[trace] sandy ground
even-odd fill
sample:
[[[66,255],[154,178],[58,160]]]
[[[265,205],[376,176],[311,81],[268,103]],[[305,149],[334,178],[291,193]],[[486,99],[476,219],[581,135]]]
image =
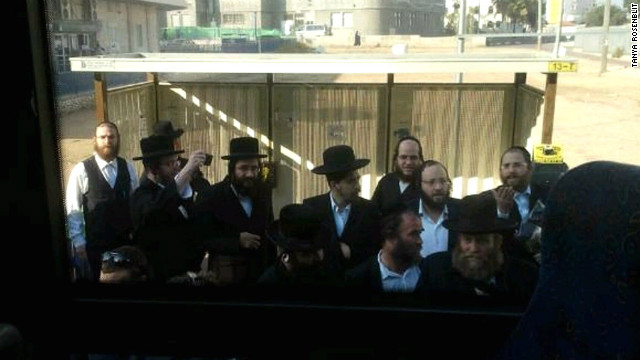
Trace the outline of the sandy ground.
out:
[[[599,76],[600,61],[596,53],[590,56],[576,52],[572,54],[579,59],[578,73],[559,73],[554,122],[553,143],[562,145],[566,163],[571,167],[595,160],[607,160],[640,165],[640,68],[630,68],[628,59],[612,59],[609,63],[607,72]],[[65,182],[73,165],[91,154],[92,150],[91,140],[96,122],[95,109],[88,109],[66,114],[60,117],[62,164]],[[480,82],[513,81],[513,74],[465,74],[465,82]],[[527,83],[543,90],[545,82],[545,75],[536,73],[527,75]],[[535,143],[539,143],[542,129],[542,114],[528,143],[528,149]],[[450,74],[442,74],[440,81],[454,82]],[[357,52],[381,52],[379,48],[375,49],[359,48]],[[502,51],[531,51],[533,50],[513,47]],[[354,50],[346,47],[332,50],[336,52]],[[485,51],[480,48],[474,48],[469,51]],[[438,81],[431,76],[432,81]],[[345,76],[342,81],[349,79]]]

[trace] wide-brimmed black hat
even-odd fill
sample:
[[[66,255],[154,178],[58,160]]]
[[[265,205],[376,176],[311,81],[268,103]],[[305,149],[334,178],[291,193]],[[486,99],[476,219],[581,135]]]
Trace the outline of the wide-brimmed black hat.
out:
[[[171,121],[167,120],[161,120],[154,124],[153,129],[153,135],[157,135],[169,137],[175,139],[181,136],[184,132],[184,130],[179,128],[175,130]]]
[[[338,145],[327,148],[323,153],[323,165],[318,166],[311,170],[314,174],[328,174],[356,170],[369,164],[370,160],[368,159],[356,159],[352,148],[347,145]]]
[[[322,224],[321,218],[315,209],[307,205],[299,204],[290,204],[285,206],[281,209],[279,219],[273,222],[267,229],[267,236],[272,242],[285,249],[291,251],[303,251],[316,250],[328,246],[329,242],[329,237]]]
[[[496,233],[513,230],[517,227],[517,223],[514,221],[497,217],[496,204],[492,194],[490,193],[475,195],[470,195],[463,198],[460,203],[458,215],[443,221],[443,226],[451,231],[462,233]]]
[[[225,156],[220,157],[224,160],[237,159],[265,158],[267,155],[259,153],[259,144],[257,139],[252,137],[238,137],[240,138],[235,138],[230,141],[230,154]]]
[[[183,153],[185,150],[175,150],[173,140],[171,137],[155,135],[145,138],[140,139],[140,147],[142,152],[142,156],[134,157],[131,159],[138,160],[147,159],[173,155]]]

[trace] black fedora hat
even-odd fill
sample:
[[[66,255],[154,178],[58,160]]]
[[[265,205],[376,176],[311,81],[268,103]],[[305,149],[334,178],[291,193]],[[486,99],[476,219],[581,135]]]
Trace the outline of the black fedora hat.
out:
[[[285,249],[291,251],[303,251],[316,250],[328,246],[329,242],[328,232],[325,231],[320,216],[315,209],[307,205],[299,204],[290,204],[285,206],[281,209],[279,219],[273,222],[267,230],[267,236],[272,242]]]
[[[265,158],[267,155],[259,153],[259,144],[257,139],[252,137],[238,137],[240,138],[235,138],[230,141],[230,154],[225,156],[220,157],[224,160],[237,159]]]
[[[352,148],[347,145],[338,145],[327,148],[323,153],[323,165],[318,166],[311,170],[314,174],[328,174],[356,170],[369,164],[370,160],[368,159],[356,159]]]
[[[181,136],[184,132],[184,130],[179,128],[175,130],[171,121],[167,120],[160,120],[154,124],[153,129],[153,135],[159,135],[169,137],[175,139]]]
[[[483,193],[485,194],[470,195],[463,198],[460,203],[458,216],[447,219],[443,221],[443,226],[451,231],[462,233],[474,233],[478,234],[487,233],[496,233],[514,230],[517,226],[516,222],[511,220],[499,218],[497,216],[495,201],[491,193]]]
[[[183,153],[185,150],[175,150],[173,140],[172,138],[165,136],[153,135],[146,138],[142,138],[140,141],[140,147],[142,152],[142,156],[134,157],[131,159],[138,160],[147,159],[178,154]]]

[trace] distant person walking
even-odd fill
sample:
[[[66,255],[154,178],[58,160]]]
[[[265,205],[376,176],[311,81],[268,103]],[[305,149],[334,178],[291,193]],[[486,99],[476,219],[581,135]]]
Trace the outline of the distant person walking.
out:
[[[356,31],[355,36],[354,46],[360,46],[361,44],[361,37],[359,31]]]

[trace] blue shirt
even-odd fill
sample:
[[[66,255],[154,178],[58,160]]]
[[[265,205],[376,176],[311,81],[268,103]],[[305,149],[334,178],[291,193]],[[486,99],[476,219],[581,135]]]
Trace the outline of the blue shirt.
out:
[[[382,287],[385,292],[414,292],[421,274],[418,264],[415,264],[405,270],[403,274],[399,274],[391,270],[385,265],[382,263],[381,256],[382,251],[379,251],[377,259],[381,275],[382,283]]]
[[[330,198],[336,229],[339,238],[343,232],[348,219],[351,207],[351,204],[347,205],[341,210],[334,200],[330,193]]]
[[[518,208],[521,218],[521,222],[526,222],[527,217],[529,212],[529,202],[531,194],[531,188],[529,185],[524,192],[515,192],[514,196],[514,200]],[[498,208],[497,213],[498,217],[506,219],[509,218],[509,214],[503,214]]]

